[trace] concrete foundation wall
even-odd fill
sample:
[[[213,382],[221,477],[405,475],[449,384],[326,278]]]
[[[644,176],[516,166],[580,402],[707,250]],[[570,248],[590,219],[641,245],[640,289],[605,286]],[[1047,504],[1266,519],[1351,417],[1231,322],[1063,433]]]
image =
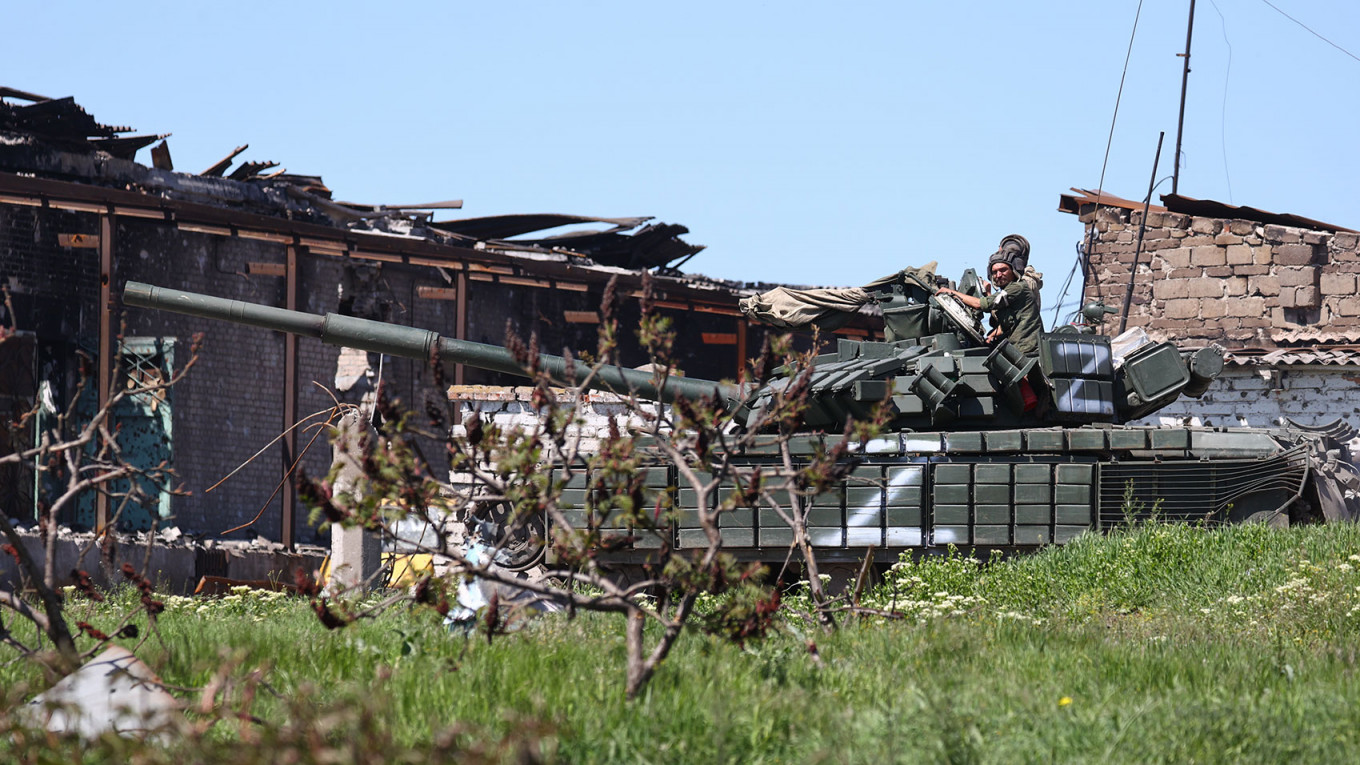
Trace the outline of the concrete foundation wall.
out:
[[[241,581],[294,583],[297,571],[314,578],[326,554],[312,548],[291,553],[263,546],[235,543],[208,548],[198,545],[157,544],[148,549],[146,545],[127,541],[116,548],[110,567],[102,565],[98,548],[90,549],[90,535],[63,536],[56,541],[55,571],[60,585],[73,584],[71,573],[78,569],[90,574],[95,583],[103,587],[113,586],[125,581],[119,570],[124,563],[129,563],[139,571],[143,570],[162,592],[181,595],[192,593],[202,576],[217,576]],[[22,584],[17,565],[9,555],[0,556],[0,587],[17,588]],[[43,542],[35,533],[26,537],[28,551],[38,560],[45,560]]]

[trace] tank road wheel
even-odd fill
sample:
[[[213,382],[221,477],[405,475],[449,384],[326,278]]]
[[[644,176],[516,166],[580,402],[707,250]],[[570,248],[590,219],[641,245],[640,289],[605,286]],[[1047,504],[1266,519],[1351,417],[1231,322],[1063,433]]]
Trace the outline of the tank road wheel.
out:
[[[513,521],[513,506],[507,501],[477,502],[472,510],[476,527],[487,534],[486,542],[498,551],[498,561],[505,569],[515,572],[523,572],[533,568],[541,563],[546,549],[547,522],[544,514],[535,514]]]
[[[1263,523],[1272,528],[1288,528],[1290,524],[1289,505],[1293,504],[1294,493],[1284,489],[1276,489],[1250,494],[1239,498],[1232,503],[1227,519],[1229,523]]]

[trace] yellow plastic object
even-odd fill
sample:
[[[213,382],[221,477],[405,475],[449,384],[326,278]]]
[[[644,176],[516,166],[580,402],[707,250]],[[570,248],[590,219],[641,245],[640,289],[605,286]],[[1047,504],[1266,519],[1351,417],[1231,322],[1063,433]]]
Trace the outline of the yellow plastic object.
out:
[[[427,553],[411,554],[381,553],[382,568],[387,574],[383,585],[390,588],[411,586],[421,577],[433,571],[433,556]],[[330,556],[326,555],[318,571],[318,584],[323,587],[328,584],[330,572]]]
[[[409,554],[383,553],[381,557],[384,569],[389,572],[385,584],[388,588],[407,587],[415,584],[418,579],[426,574],[433,572],[433,556],[427,553]]]

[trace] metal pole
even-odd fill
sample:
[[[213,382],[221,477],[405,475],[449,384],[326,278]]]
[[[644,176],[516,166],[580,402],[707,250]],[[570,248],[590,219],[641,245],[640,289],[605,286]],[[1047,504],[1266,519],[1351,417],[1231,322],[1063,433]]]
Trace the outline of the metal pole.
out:
[[[1182,146],[1182,137],[1188,79],[1190,71],[1191,39],[1192,40],[1195,0],[1190,0],[1187,34],[1185,51],[1182,55],[1184,59],[1182,86],[1180,98],[1175,157],[1173,166],[1172,191],[1173,195],[1178,193],[1179,170]]]
[[[1129,275],[1125,296],[1121,310],[1121,315],[1119,335],[1125,331],[1131,302],[1133,294],[1137,267],[1145,232],[1151,197],[1155,188],[1157,169],[1164,137],[1164,130],[1159,135],[1158,144],[1148,191],[1145,201]]]

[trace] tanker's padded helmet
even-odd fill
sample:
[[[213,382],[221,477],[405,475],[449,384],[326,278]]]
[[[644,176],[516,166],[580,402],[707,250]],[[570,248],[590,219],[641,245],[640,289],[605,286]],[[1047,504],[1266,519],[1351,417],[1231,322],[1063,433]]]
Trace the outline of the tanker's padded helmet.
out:
[[[997,263],[1004,263],[1010,266],[1017,276],[1023,274],[1028,263],[1030,248],[1029,242],[1023,236],[1016,234],[1011,234],[1002,239],[996,252],[990,257],[988,268]]]

